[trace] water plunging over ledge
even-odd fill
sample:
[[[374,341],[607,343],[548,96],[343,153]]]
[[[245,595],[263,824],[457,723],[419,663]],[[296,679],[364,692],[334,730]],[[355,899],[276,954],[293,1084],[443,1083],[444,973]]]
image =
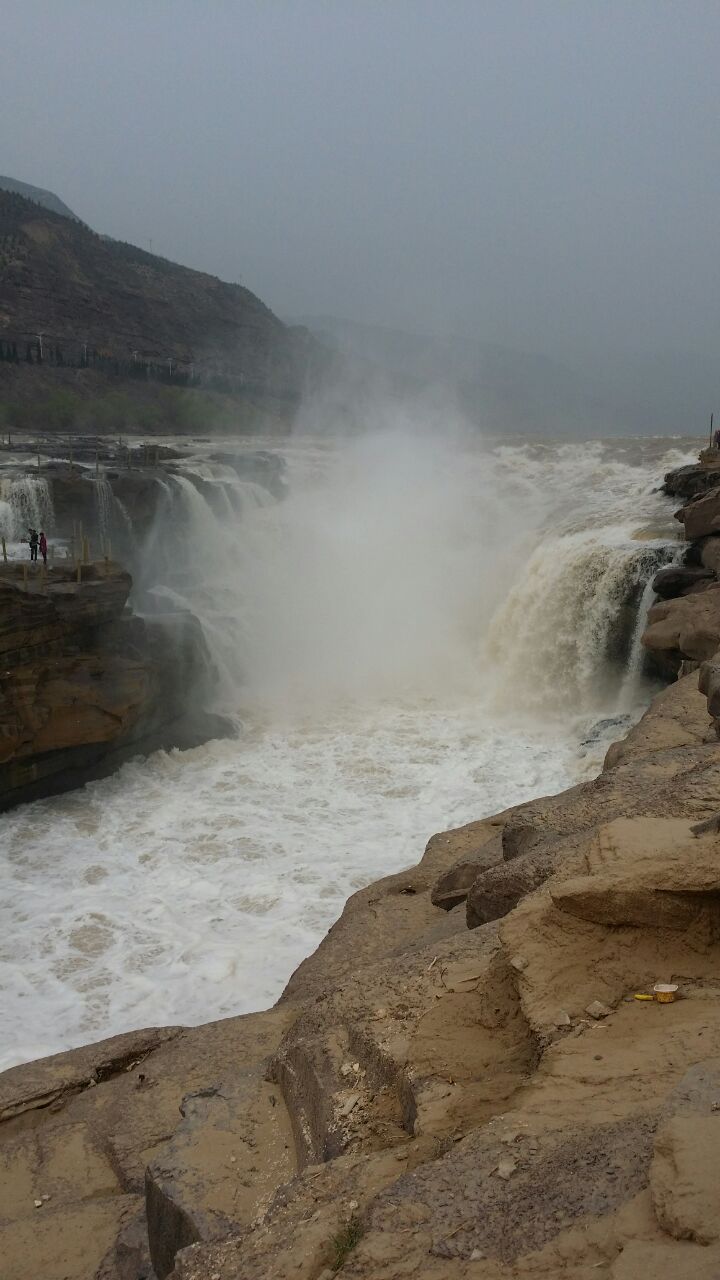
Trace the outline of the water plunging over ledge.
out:
[[[4,1066],[135,1025],[202,1020],[271,1004],[295,965],[311,950],[356,887],[417,860],[430,833],[573,783],[596,767],[618,724],[593,736],[592,726],[615,715],[626,671],[610,658],[618,604],[651,577],[654,556],[673,538],[672,505],[653,490],[664,469],[683,460],[684,452],[657,441],[485,447],[473,441],[442,442],[402,431],[351,442],[300,440],[287,444],[288,494],[281,500],[199,453],[167,479],[156,526],[140,551],[144,577],[164,606],[186,604],[200,616],[222,674],[223,709],[237,715],[239,738],[126,764],[117,775],[74,793],[33,804],[0,819],[2,911],[0,974],[7,1013]],[[633,658],[630,628],[623,643]]]

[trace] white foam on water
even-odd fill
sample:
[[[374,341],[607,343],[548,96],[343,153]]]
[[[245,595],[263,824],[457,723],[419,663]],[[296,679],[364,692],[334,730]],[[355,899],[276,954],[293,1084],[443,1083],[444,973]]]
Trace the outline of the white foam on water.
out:
[[[154,532],[152,565],[169,537],[173,547],[157,595],[198,611],[223,672],[223,708],[242,719],[239,739],[135,761],[110,778],[73,793],[25,806],[0,818],[0,980],[4,1013],[1,1067],[144,1024],[200,1021],[264,1007],[276,999],[292,970],[316,945],[353,889],[417,861],[430,834],[571,784],[597,767],[618,721],[593,734],[592,723],[615,712],[623,672],[608,677],[605,648],[613,611],[628,585],[640,588],[653,560],[632,534],[639,524],[661,539],[672,535],[671,502],[651,490],[664,469],[686,458],[657,442],[488,448],[462,440],[439,441],[401,431],[346,443],[298,441],[287,446],[289,494],[281,503],[255,493],[241,515],[213,511],[186,473],[167,485],[163,526]],[[580,631],[556,662],[557,635]],[[576,694],[571,707],[560,696],[569,672]],[[199,479],[235,483],[211,468]]]

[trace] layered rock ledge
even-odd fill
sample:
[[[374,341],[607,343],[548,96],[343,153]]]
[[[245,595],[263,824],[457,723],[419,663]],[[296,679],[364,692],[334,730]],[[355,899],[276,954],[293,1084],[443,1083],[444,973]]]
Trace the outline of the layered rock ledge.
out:
[[[272,1280],[410,1280],[556,1280],[710,1279],[720,1275],[720,769],[716,723],[720,662],[705,609],[712,588],[666,601],[684,617],[655,649],[679,667],[705,662],[668,685],[625,739],[611,748],[599,778],[432,837],[418,866],[357,892],[315,953],[298,968],[274,1010],[199,1027],[136,1032],[7,1072],[0,1079],[0,1176],[6,1269],[12,1280]],[[678,985],[678,999],[665,1005],[647,998],[658,981]],[[668,622],[656,614],[647,630]]]
[[[104,561],[80,567],[54,567],[50,570],[14,563],[0,564],[0,809],[77,785],[114,770],[123,759],[163,747],[192,745],[228,731],[225,722],[204,712],[213,679],[213,669],[199,624],[192,615],[180,613],[145,621],[126,608],[132,578],[120,565]]]

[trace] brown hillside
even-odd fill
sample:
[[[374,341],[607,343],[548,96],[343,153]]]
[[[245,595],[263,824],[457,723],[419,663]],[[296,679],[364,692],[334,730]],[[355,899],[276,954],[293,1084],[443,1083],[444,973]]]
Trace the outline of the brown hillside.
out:
[[[302,389],[309,367],[316,364],[322,350],[306,330],[287,327],[248,289],[181,266],[124,243],[103,238],[81,224],[49,211],[15,194],[0,189],[0,341],[16,343],[23,360],[27,344],[42,334],[46,359],[55,359],[58,347],[64,364],[77,364],[87,359],[164,364],[201,380],[226,378],[237,388],[294,396]]]

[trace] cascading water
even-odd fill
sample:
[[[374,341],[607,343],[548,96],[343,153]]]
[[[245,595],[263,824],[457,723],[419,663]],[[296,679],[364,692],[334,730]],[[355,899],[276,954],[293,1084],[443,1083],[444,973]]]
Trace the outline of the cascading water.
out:
[[[0,979],[6,1012],[4,1065],[138,1025],[197,1021],[266,1006],[337,915],[350,891],[417,860],[430,833],[572,784],[598,765],[613,729],[590,732],[600,719],[617,715],[620,651],[629,649],[638,598],[673,532],[672,504],[653,490],[662,471],[687,459],[684,452],[653,441],[555,446],[548,442],[488,448],[475,440],[449,439],[440,423],[430,431],[381,433],[352,441],[300,440],[286,444],[288,495],[280,501],[212,465],[202,474],[180,468],[164,484],[158,518],[139,555],[138,574],[160,603],[189,607],[199,614],[223,677],[223,709],[241,717],[239,738],[186,752],[158,753],[80,791],[33,804],[0,818]],[[617,646],[617,612],[626,614],[622,645]],[[221,483],[234,511],[212,492]]]
[[[0,479],[0,532],[8,543],[18,543],[22,538],[26,538],[29,526],[51,532],[54,524],[54,516],[51,490],[47,480],[40,477],[28,476],[13,477],[6,476]]]
[[[638,649],[633,649],[633,635],[624,616],[639,593],[643,600],[658,567],[667,559],[664,548],[631,541],[623,529],[609,528],[546,538],[532,554],[524,572],[493,619],[488,644],[490,657],[500,673],[495,696],[499,706],[506,705],[549,713],[586,712],[606,705],[626,682],[628,651],[633,664],[637,664],[632,687],[635,692],[639,673],[639,647],[642,628],[634,628]]]
[[[674,563],[681,558],[682,548],[675,549],[664,547],[648,574],[639,600],[623,678],[618,699],[618,709],[622,712],[631,712],[643,698],[643,669],[645,662],[646,652],[642,644],[642,639],[647,623],[648,613],[656,597],[652,587],[656,570],[662,566]]]
[[[105,478],[97,477],[92,480],[94,487],[97,525],[100,537],[101,547],[106,547],[111,539],[113,528],[113,521],[115,502],[111,485]]]

